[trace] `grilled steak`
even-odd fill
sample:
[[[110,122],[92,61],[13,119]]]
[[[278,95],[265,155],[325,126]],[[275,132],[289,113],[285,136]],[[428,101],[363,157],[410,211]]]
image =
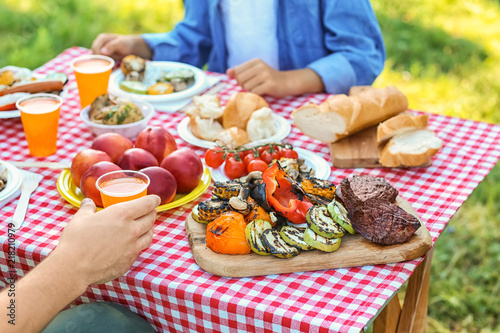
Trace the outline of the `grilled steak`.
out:
[[[385,197],[369,197],[368,199],[362,200],[357,196],[351,186],[350,182],[347,178],[341,181],[341,189],[344,203],[348,211],[348,215],[355,230],[363,237],[377,244],[389,245],[403,243],[409,240],[409,239],[421,225],[417,218],[391,202]]]
[[[366,175],[359,176],[355,175],[350,179],[350,184],[351,188],[356,196],[362,201],[364,201],[370,198],[377,198],[384,199],[390,202],[394,202],[398,195],[398,191],[388,182],[383,178]],[[343,195],[342,190],[337,191],[337,195],[343,200]],[[340,185],[337,189],[342,187],[344,182],[344,181],[348,179],[344,179],[340,184]]]

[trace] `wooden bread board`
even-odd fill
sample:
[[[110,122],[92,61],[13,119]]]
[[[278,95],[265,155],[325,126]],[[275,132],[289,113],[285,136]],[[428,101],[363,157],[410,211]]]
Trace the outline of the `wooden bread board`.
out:
[[[430,248],[432,244],[432,239],[430,234],[423,223],[407,243],[388,246],[378,245],[365,239],[358,234],[353,235],[347,234],[342,237],[340,248],[336,252],[328,253],[317,250],[309,251],[302,251],[298,256],[288,259],[281,259],[274,256],[263,256],[253,253],[245,255],[229,255],[219,254],[206,247],[206,225],[197,222],[189,215],[184,225],[195,261],[204,270],[215,275],[227,277],[246,277],[297,272],[381,264],[393,263],[411,260],[423,256]],[[397,204],[410,213],[418,217],[409,203],[398,196]]]
[[[337,168],[379,168],[384,167],[379,163],[380,153],[383,147],[377,144],[377,126],[373,126],[347,137],[334,143],[328,143],[333,166]],[[431,163],[430,158],[427,163],[421,166],[424,167],[429,166]]]

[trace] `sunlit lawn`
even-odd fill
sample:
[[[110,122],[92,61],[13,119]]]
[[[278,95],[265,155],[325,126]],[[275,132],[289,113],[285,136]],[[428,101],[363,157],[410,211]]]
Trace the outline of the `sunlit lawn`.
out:
[[[489,0],[410,0],[404,1],[372,0],[383,31],[388,53],[386,68],[376,82],[375,86],[395,85],[409,96],[410,108],[500,124],[500,10],[498,1]],[[500,168],[498,164],[466,202],[437,241],[433,261],[428,322],[428,332],[500,332],[499,314],[500,310],[500,203]],[[98,33],[104,31],[124,33],[157,32],[168,31],[183,15],[182,2],[175,0],[133,1],[129,0],[87,1],[67,0],[25,1],[3,0],[0,4],[0,67],[10,64],[34,68],[54,57],[66,48],[76,45],[88,47]]]

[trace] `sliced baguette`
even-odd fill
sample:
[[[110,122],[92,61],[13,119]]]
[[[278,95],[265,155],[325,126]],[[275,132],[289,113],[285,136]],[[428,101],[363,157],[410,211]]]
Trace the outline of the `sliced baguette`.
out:
[[[408,108],[408,101],[405,95],[400,92],[397,88],[391,86],[381,89],[370,87],[365,89],[354,96],[336,95],[329,98],[320,105],[310,104],[300,107],[292,112],[292,116],[295,125],[305,134],[326,143],[338,141],[340,139],[383,121],[395,115],[400,113]]]
[[[419,129],[424,129],[427,127],[429,116],[428,114],[419,115],[407,114],[399,114],[381,123],[377,127],[377,141],[378,143],[386,141],[398,134],[409,131]]]
[[[382,151],[379,162],[384,166],[388,167],[413,166],[419,166],[428,162],[430,158],[435,155],[442,146],[442,140],[436,136],[434,132],[426,129],[419,129],[401,133],[392,137]]]

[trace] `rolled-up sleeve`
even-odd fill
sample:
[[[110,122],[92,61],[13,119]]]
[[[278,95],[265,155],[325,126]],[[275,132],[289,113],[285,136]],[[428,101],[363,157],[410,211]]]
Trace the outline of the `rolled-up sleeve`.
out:
[[[323,11],[324,43],[330,54],[311,63],[307,66],[312,69],[322,78],[327,93],[348,93],[350,87],[356,85],[370,85],[383,70],[386,54],[381,31],[369,0],[322,0]]]
[[[173,30],[167,33],[149,33],[141,35],[153,52],[153,60],[160,61],[178,61],[190,64],[202,68],[207,62],[212,44],[210,30],[208,4],[208,0],[185,0],[185,16],[182,22],[178,23]]]

